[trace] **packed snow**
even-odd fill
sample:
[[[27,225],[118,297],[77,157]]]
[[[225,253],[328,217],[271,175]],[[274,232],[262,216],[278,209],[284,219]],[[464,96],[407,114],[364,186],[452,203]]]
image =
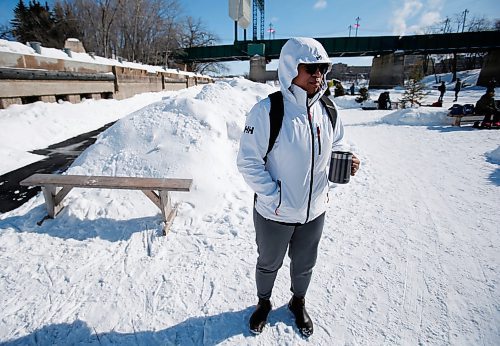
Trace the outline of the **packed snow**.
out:
[[[256,248],[251,217],[253,194],[237,171],[235,160],[246,114],[253,105],[278,87],[233,79],[173,92],[138,96],[127,101],[89,100],[81,104],[36,104],[10,107],[0,112],[0,126],[9,139],[1,144],[1,167],[4,172],[16,166],[21,153],[59,141],[55,134],[69,136],[120,118],[68,168],[67,174],[152,177],[193,178],[193,191],[172,194],[179,211],[167,236],[161,236],[161,216],[158,209],[140,192],[111,190],[75,189],[64,199],[65,208],[55,219],[36,225],[46,214],[41,194],[14,211],[0,214],[0,344],[4,345],[111,345],[300,345],[304,344],[323,345],[497,345],[500,339],[500,232],[500,133],[496,130],[478,130],[468,126],[454,128],[446,114],[454,96],[448,91],[443,108],[421,107],[416,109],[362,111],[349,96],[337,99],[350,145],[362,161],[360,172],[346,185],[331,185],[330,203],[318,259],[306,300],[308,310],[315,324],[315,333],[308,339],[302,339],[286,306],[290,297],[288,271],[290,262],[286,259],[276,281],[272,301],[274,307],[264,332],[257,337],[248,332],[248,319],[257,300],[254,279]],[[459,103],[474,103],[485,90],[474,87],[461,91]],[[432,88],[425,103],[436,101],[438,92]],[[402,90],[390,90],[393,101],[400,97]]]

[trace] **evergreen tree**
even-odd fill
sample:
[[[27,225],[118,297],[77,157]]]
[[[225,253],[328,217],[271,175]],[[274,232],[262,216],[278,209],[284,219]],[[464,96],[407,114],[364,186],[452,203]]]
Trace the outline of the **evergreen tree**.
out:
[[[24,0],[20,0],[14,9],[14,17],[10,23],[12,27],[12,33],[16,40],[20,42],[26,42],[28,41],[27,37],[26,32],[27,31],[26,26],[28,14],[28,10],[23,1]]]
[[[55,48],[56,47],[55,43],[50,37],[49,33],[54,26],[53,20],[47,2],[43,7],[38,0],[30,0],[28,9],[29,15],[27,19],[28,29],[27,33],[31,40],[41,42],[43,46]]]
[[[416,106],[420,106],[423,99],[428,93],[424,91],[424,85],[416,80],[414,79],[409,79],[405,84],[405,90],[402,97],[399,101],[402,105],[402,108],[406,108],[408,103],[412,107]]]
[[[25,5],[23,0],[20,0],[14,10],[14,18],[11,22],[13,37],[20,42],[39,41],[44,47],[61,48],[64,46],[65,40],[70,37],[79,38],[82,36],[78,27],[78,22],[72,11],[71,7],[66,3],[62,4],[60,1],[56,1],[52,12],[46,2],[43,7],[37,0],[30,0],[29,5]]]
[[[62,4],[57,0],[53,7],[52,14],[53,26],[48,35],[54,47],[60,48],[64,47],[65,41],[68,38],[76,38],[81,39],[82,36],[78,27],[78,22],[73,13],[70,6],[66,4]]]

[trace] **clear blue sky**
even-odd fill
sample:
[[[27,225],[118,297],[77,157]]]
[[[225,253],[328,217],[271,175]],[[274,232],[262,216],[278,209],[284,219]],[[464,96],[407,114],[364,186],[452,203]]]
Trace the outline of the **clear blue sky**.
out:
[[[490,20],[500,19],[500,0],[430,0],[266,0],[265,5],[265,26],[266,30],[271,22],[276,31],[275,38],[287,38],[293,36],[328,37],[349,36],[348,26],[356,23],[356,17],[360,18],[359,23],[358,36],[373,36],[403,34],[409,35],[419,33],[422,28],[443,20],[448,16],[451,20],[468,8],[467,18],[478,17],[484,17]],[[234,39],[234,23],[228,13],[228,0],[179,0],[185,14],[197,18],[201,18],[205,24],[207,29],[218,36],[221,44],[231,44]],[[12,11],[19,0],[0,0],[0,24],[6,24],[12,17]],[[349,59],[334,59],[351,64],[370,64],[370,59],[351,58]],[[247,38],[252,39],[252,25],[250,24],[247,33]],[[243,31],[239,30],[239,38],[243,39]],[[47,1],[51,7],[54,1]],[[354,28],[350,34],[354,36]],[[267,31],[265,38],[269,38]]]

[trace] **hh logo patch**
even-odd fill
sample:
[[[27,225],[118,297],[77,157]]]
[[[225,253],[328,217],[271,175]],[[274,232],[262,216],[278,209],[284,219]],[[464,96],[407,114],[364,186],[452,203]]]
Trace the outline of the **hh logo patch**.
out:
[[[251,134],[253,134],[254,128],[254,127],[249,126],[245,126],[244,133]]]

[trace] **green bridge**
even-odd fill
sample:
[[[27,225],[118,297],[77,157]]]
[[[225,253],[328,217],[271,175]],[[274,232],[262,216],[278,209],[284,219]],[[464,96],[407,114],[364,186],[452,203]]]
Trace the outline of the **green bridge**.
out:
[[[472,32],[424,35],[400,36],[347,37],[325,38],[316,38],[325,48],[330,57],[373,56],[400,52],[405,55],[420,54],[444,54],[451,53],[484,52],[500,48],[500,31],[484,31],[482,32]],[[282,47],[288,39],[279,39],[275,40],[238,41],[231,45],[226,45],[202,47],[197,47],[185,49],[185,55],[177,57],[185,62],[204,62],[248,60],[256,54],[264,56],[268,59],[278,59]]]

